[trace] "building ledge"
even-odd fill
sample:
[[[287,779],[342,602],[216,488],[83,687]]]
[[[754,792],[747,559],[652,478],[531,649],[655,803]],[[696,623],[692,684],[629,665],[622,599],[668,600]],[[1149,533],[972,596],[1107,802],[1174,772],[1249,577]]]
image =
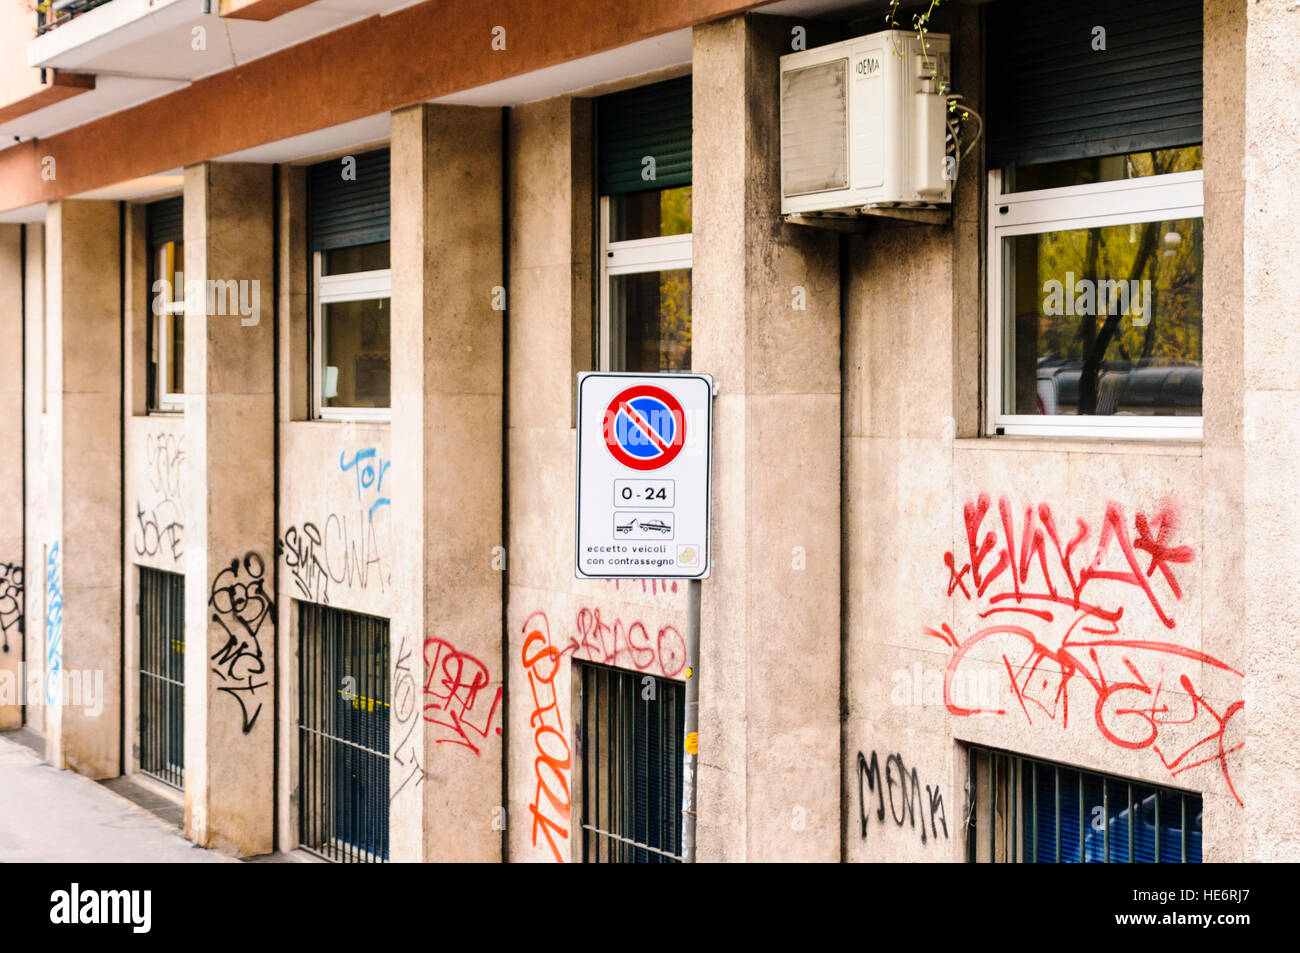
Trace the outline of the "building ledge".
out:
[[[262,21],[268,21],[312,3],[315,0],[221,0],[219,11],[223,18]]]
[[[55,70],[52,81],[37,91],[16,101],[0,107],[0,124],[2,124],[94,89],[96,80],[93,75],[71,72],[62,72]]]
[[[130,43],[153,39],[169,28],[194,18],[199,11],[198,5],[180,0],[117,0],[98,6],[35,38],[27,46],[27,65],[32,67],[77,66],[73,59],[92,66],[96,57]]]

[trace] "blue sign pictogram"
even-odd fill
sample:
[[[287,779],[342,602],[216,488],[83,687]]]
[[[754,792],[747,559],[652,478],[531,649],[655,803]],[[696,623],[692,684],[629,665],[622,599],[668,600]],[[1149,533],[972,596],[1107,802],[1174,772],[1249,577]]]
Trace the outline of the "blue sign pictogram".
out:
[[[640,385],[626,389],[615,396],[608,406],[603,427],[606,445],[613,457],[624,465],[636,470],[654,470],[666,465],[676,458],[684,445],[685,431],[685,416],[680,404],[672,394],[662,388],[651,385]]]

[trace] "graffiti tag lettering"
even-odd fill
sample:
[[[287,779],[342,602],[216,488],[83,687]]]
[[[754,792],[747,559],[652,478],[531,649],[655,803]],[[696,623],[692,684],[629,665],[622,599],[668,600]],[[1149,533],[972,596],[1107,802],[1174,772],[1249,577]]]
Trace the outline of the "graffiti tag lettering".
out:
[[[409,783],[413,790],[417,789],[427,775],[421,763],[420,738],[416,731],[419,721],[414,717],[417,703],[416,692],[416,681],[410,664],[413,654],[404,637],[398,653],[394,671],[393,710],[399,730],[406,732],[393,747],[393,761],[406,771],[405,777],[390,796],[390,804]]]
[[[23,615],[24,577],[22,564],[13,563],[0,563],[0,638],[2,642],[0,650],[7,654],[10,650],[10,632],[14,629],[20,638],[23,633]]]
[[[137,499],[136,506],[136,525],[133,544],[137,557],[153,557],[165,551],[173,561],[179,561],[183,554],[185,513],[181,495],[181,466],[184,459],[183,435],[177,436],[164,431],[146,436],[145,446],[148,480],[153,493],[153,503],[148,509]]]
[[[486,694],[491,678],[486,665],[469,653],[460,652],[447,640],[430,637],[424,643],[424,658],[428,673],[424,689],[424,720],[448,729],[456,736],[436,739],[437,743],[451,743],[467,747],[477,755],[481,751],[470,735],[487,739],[492,731],[492,722],[501,699],[502,689],[498,687],[487,706],[480,703],[480,693]],[[481,723],[476,723],[472,714],[477,709]],[[502,730],[498,727],[494,730],[499,736]]]
[[[1097,729],[1106,741],[1127,749],[1150,749],[1173,776],[1203,765],[1215,765],[1238,804],[1243,803],[1233,783],[1229,758],[1245,745],[1228,739],[1230,722],[1242,711],[1241,672],[1215,657],[1175,642],[1125,637],[1120,626],[1126,614],[1148,608],[1167,630],[1177,627],[1170,605],[1183,597],[1175,569],[1194,560],[1192,547],[1173,543],[1179,520],[1174,506],[1166,502],[1152,515],[1136,512],[1130,526],[1119,503],[1107,503],[1094,544],[1090,525],[1078,518],[1068,539],[1059,530],[1051,507],[1044,503],[1025,506],[1019,534],[1010,501],[1000,498],[993,530],[982,531],[992,504],[987,494],[964,506],[967,553],[959,560],[953,552],[944,553],[948,593],[977,603],[981,620],[1002,613],[1013,615],[1014,622],[990,625],[959,638],[947,624],[925,630],[952,649],[943,687],[947,711],[958,717],[1006,715],[1006,710],[970,702],[960,692],[958,674],[966,660],[992,661],[1005,670],[1012,699],[1028,722],[1042,716],[1068,727],[1071,693],[1085,695]],[[1200,684],[1204,674],[1225,673],[1233,693],[1225,702],[1211,703]],[[1126,604],[1116,597],[1126,591],[1137,593],[1138,602]]]
[[[930,839],[937,841],[940,824],[944,839],[949,837],[942,795],[937,785],[924,785],[925,797],[921,794],[922,788],[915,766],[908,772],[900,753],[889,754],[886,759],[884,776],[882,780],[877,751],[872,752],[869,762],[860,750],[857,757],[861,837],[867,838],[869,813],[867,792],[875,792],[877,802],[876,821],[883,822],[885,818],[886,789],[891,816],[897,827],[901,828],[905,820],[915,830],[918,807],[921,818],[920,829],[921,844],[927,843],[926,820],[927,808],[930,822]]]
[[[552,643],[547,616],[540,611],[528,616],[523,625],[524,639],[521,658],[533,697],[534,708],[528,723],[534,732],[533,742],[536,753],[534,768],[536,783],[530,809],[533,819],[531,841],[535,847],[540,828],[556,862],[563,863],[565,858],[555,837],[568,840],[571,803],[569,780],[571,756],[554,682],[562,653]]]
[[[391,465],[391,460],[386,461],[378,457],[376,448],[368,447],[357,451],[350,460],[346,460],[345,453],[340,453],[339,464],[340,470],[344,472],[353,471],[356,482],[357,502],[363,502],[363,491],[370,502],[368,518],[373,519],[374,513],[379,507],[391,504],[391,499],[383,494],[383,482],[386,472]]]
[[[258,677],[265,675],[266,666],[258,634],[263,623],[272,613],[274,606],[264,587],[264,564],[259,554],[248,552],[242,561],[235,559],[215,577],[211,587],[209,604],[213,609],[212,620],[221,626],[226,635],[226,643],[209,658],[216,663],[211,670],[225,683],[217,687],[219,691],[227,693],[238,701],[243,718],[242,732],[249,735],[263,706],[256,693],[269,682]]]

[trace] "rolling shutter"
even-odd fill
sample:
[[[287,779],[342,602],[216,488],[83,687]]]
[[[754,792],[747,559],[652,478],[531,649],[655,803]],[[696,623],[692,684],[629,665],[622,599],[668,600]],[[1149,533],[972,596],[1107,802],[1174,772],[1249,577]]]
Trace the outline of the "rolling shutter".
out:
[[[597,102],[598,189],[601,196],[689,185],[691,181],[691,76],[680,78],[601,97]],[[646,156],[654,159],[654,179],[643,178]]]
[[[152,203],[146,206],[146,226],[147,238],[150,249],[155,249],[167,243],[183,241],[183,197],[178,197]]]
[[[1196,144],[1202,141],[1202,68],[1203,20],[1201,0],[1099,0],[1090,4],[1044,3],[1039,0],[999,0],[989,6],[986,20],[989,118],[988,161],[991,167],[1077,159]],[[1093,50],[1096,27],[1104,28],[1105,50]]]
[[[345,167],[341,158],[314,165],[308,169],[308,222],[310,249],[316,251],[387,241],[390,237],[390,151],[383,149],[355,156],[355,177],[344,178]]]

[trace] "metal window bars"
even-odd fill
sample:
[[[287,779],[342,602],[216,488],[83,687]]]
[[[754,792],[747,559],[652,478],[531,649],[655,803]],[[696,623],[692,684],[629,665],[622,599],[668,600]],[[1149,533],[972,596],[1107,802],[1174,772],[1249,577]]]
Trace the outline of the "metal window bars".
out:
[[[968,862],[1055,863],[1138,863],[1155,862],[1200,863],[1202,859],[1202,799],[1200,795],[971,745],[968,749],[966,848]]]
[[[111,0],[40,0],[36,7],[37,25],[36,32],[38,36],[78,16],[106,3]]]
[[[686,694],[683,685],[664,678],[582,662],[576,673],[580,679],[581,707],[577,746],[581,767],[581,803],[582,857],[585,862],[674,863],[682,861],[682,754]]]
[[[299,844],[305,849],[330,861],[351,863],[386,862],[389,854],[389,717],[390,713],[389,624],[387,620],[309,603],[299,602],[299,792]]]
[[[175,788],[184,788],[184,575],[141,567],[139,604],[140,636],[139,677],[140,681],[139,722],[140,771]]]

